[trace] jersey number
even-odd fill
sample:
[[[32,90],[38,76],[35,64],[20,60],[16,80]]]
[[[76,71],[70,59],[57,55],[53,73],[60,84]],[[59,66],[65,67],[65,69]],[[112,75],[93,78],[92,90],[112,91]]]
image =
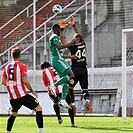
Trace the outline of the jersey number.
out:
[[[9,80],[13,80],[14,78],[14,72],[13,74],[14,68],[10,68],[9,71]]]
[[[84,48],[82,52],[82,50],[78,50],[75,55],[78,56],[79,60],[81,57],[86,57],[86,50]]]

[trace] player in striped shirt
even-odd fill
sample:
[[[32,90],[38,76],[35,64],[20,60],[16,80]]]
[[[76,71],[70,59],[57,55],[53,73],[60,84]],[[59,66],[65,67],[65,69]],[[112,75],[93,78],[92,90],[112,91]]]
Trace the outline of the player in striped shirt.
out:
[[[36,99],[38,96],[36,92],[34,91],[33,90],[27,78],[27,69],[26,65],[21,63],[20,61],[21,57],[21,52],[19,48],[17,47],[16,47],[11,50],[11,55],[13,59],[10,63],[5,66],[1,81],[4,86],[6,86],[10,99],[10,103],[12,107],[12,113],[8,120],[7,125],[7,129],[6,133],[10,133],[14,123],[16,116],[17,118],[18,111],[21,107],[23,105],[28,108],[35,111],[36,113],[36,122],[38,126],[39,132],[40,133],[44,133],[43,128],[43,122],[42,109],[37,100],[38,99]],[[29,94],[28,93],[26,89],[27,88],[35,97],[37,97],[35,98]]]
[[[51,66],[49,62],[43,61],[40,66],[43,71],[42,72],[42,79],[45,86],[47,87],[49,96],[53,102],[54,103],[53,106],[55,112],[58,119],[58,123],[61,124],[63,120],[62,119],[60,113],[59,101],[61,100],[62,92],[62,85],[57,86],[55,90],[56,95],[54,95],[54,93],[52,91],[50,86],[55,83],[60,79],[55,69],[52,67]],[[74,122],[74,114],[72,104],[71,99],[69,94],[67,94],[66,101],[68,104],[69,106],[70,104],[71,109],[68,109],[68,112],[70,117],[71,123],[71,127],[76,127],[76,126]]]

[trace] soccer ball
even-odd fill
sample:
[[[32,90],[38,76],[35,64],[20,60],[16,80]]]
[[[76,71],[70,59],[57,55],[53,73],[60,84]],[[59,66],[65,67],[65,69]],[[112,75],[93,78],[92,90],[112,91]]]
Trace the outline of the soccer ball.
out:
[[[52,9],[55,14],[58,14],[62,12],[62,7],[61,6],[56,4],[57,5],[54,5]]]

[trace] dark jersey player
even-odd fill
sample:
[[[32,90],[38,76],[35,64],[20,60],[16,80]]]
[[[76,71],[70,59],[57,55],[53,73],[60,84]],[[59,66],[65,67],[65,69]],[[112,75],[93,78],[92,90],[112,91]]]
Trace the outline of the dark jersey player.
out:
[[[73,106],[75,106],[74,99],[74,95],[73,90],[75,86],[78,82],[78,80],[81,87],[83,96],[86,101],[86,107],[88,108],[88,112],[91,113],[92,113],[92,109],[90,105],[89,95],[88,88],[88,73],[86,65],[87,65],[86,60],[86,48],[85,41],[84,41],[82,36],[81,36],[80,32],[76,26],[76,24],[74,23],[74,19],[73,15],[70,19],[70,22],[67,23],[72,26],[76,34],[75,33],[74,38],[77,38],[76,43],[68,47],[69,51],[70,49],[71,56],[75,55],[75,56],[79,57],[75,59],[71,59],[71,68],[75,75],[74,79],[73,77],[74,83],[70,83],[69,86],[69,92],[73,100],[72,103],[73,101]],[[61,35],[63,36],[63,32]],[[61,38],[63,38],[62,36]],[[67,56],[66,57],[67,59]]]

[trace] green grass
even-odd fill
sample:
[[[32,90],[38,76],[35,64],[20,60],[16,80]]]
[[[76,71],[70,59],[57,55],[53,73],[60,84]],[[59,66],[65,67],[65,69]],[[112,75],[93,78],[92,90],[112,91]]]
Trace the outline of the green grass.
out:
[[[133,119],[131,118],[127,118],[126,120],[122,120],[122,118],[120,117],[75,117],[75,122],[78,127],[76,128],[74,128],[70,127],[70,122],[69,117],[62,117],[63,119],[63,123],[59,125],[56,117],[52,117],[44,116],[44,129],[45,133],[133,133]],[[12,131],[12,133],[38,133],[38,131],[37,126],[35,121],[35,117],[21,117],[19,115],[15,121]],[[0,133],[5,133],[6,125],[8,117],[4,117],[0,116]]]

